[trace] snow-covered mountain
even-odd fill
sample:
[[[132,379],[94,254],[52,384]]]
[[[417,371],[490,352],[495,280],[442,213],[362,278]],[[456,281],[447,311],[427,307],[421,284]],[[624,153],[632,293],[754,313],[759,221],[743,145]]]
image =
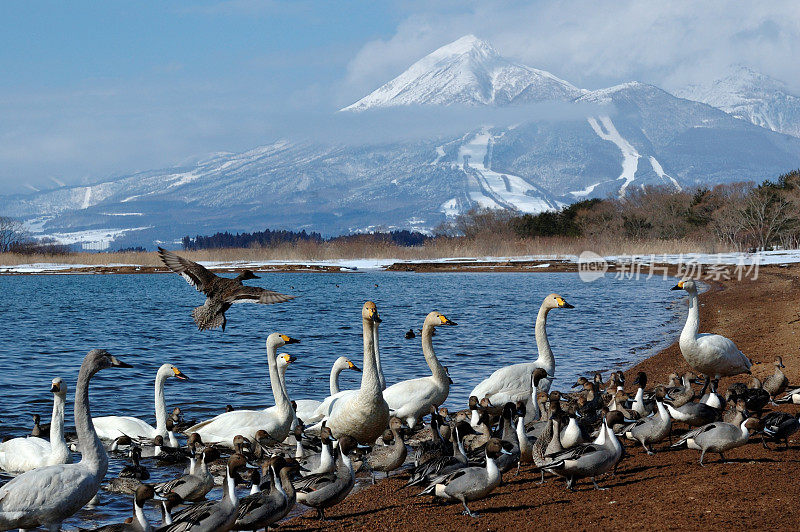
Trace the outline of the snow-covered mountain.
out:
[[[742,65],[736,65],[728,74],[709,83],[699,84],[692,84],[674,92],[677,96],[707,104],[720,109],[734,116],[772,130],[800,137],[800,97],[789,92],[782,82]]]
[[[429,54],[412,65],[403,73],[358,101],[342,110],[361,111],[377,108],[410,105],[503,105],[555,100],[566,101],[574,99],[585,92],[547,72],[513,62],[503,57],[488,43],[472,35],[467,35]]]
[[[483,41],[469,35],[426,56],[395,79],[346,109],[360,111],[347,118],[367,117],[372,109],[410,105],[450,105],[514,108],[519,103],[554,100],[577,109],[562,120],[524,120],[510,127],[489,124],[456,134],[436,135],[405,141],[329,144],[280,141],[238,154],[224,153],[176,167],[143,172],[86,186],[66,187],[24,195],[0,196],[0,214],[25,218],[34,232],[98,249],[176,241],[185,235],[206,234],[217,231],[249,231],[267,228],[303,229],[332,234],[380,229],[431,229],[443,221],[473,207],[503,208],[536,213],[585,198],[623,195],[636,188],[652,184],[681,188],[735,181],[761,181],[800,166],[800,139],[760,127],[709,105],[673,96],[655,86],[634,82],[594,91],[581,90],[550,74],[505,59]]]

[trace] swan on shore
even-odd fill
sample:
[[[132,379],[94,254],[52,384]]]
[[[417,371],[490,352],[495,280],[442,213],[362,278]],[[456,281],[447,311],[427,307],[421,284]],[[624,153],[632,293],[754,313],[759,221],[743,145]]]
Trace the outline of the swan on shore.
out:
[[[41,467],[22,474],[0,488],[0,529],[5,530],[16,528],[29,529],[44,526],[52,530],[58,530],[63,520],[77,512],[96,495],[108,467],[108,456],[94,429],[89,406],[89,381],[100,370],[113,367],[127,368],[131,367],[104,350],[94,349],[87,354],[83,361],[79,372],[75,395],[74,416],[77,434],[81,442],[82,460],[75,464],[63,464]]]
[[[135,439],[152,439],[159,435],[163,437],[170,447],[174,447],[174,438],[169,438],[167,427],[167,414],[164,391],[165,382],[169,377],[184,381],[190,380],[174,365],[166,363],[159,367],[155,379],[155,409],[156,423],[155,427],[138,418],[130,416],[105,416],[93,418],[95,429],[99,437],[104,440],[115,440],[123,435]]]
[[[268,437],[276,442],[282,442],[289,435],[295,416],[280,375],[279,366],[279,358],[284,371],[293,358],[286,354],[280,356],[276,355],[277,348],[291,344],[299,343],[299,341],[284,334],[271,333],[266,341],[268,370],[275,406],[260,410],[235,410],[224,413],[186,429],[185,433],[189,435],[195,433],[199,434],[205,443],[215,443],[232,448],[234,436],[241,435],[252,441],[256,441],[256,433],[260,430],[266,431]]]
[[[71,461],[71,456],[64,437],[64,411],[66,399],[67,385],[60,378],[56,378],[51,381],[50,391],[54,394],[53,410],[50,426],[50,440],[33,436],[12,439],[0,444],[0,469],[10,472],[18,473],[49,465],[64,464]]]
[[[480,400],[487,396],[491,404],[502,405],[508,402],[514,403],[521,401],[525,403],[527,411],[525,422],[530,422],[536,410],[531,403],[533,395],[532,382],[532,374],[535,369],[542,368],[547,372],[548,377],[541,380],[542,391],[548,392],[555,373],[555,359],[548,340],[546,329],[546,322],[549,311],[555,308],[565,308],[570,309],[575,307],[558,294],[549,294],[542,302],[535,324],[535,335],[538,351],[538,358],[532,362],[515,364],[503,367],[493,372],[491,376],[479,383],[471,392],[469,396],[475,396]]]
[[[376,305],[371,301],[367,301],[362,308],[362,318],[364,353],[361,387],[356,391],[347,391],[344,396],[334,396],[327,417],[327,425],[336,438],[348,435],[363,444],[372,444],[388,426],[389,416],[389,408],[383,396],[376,359],[375,344],[375,329],[377,324],[381,322]]]
[[[706,376],[706,387],[710,379],[717,379],[727,376],[732,376],[744,373],[749,374],[752,363],[738,348],[733,341],[721,335],[705,333],[698,335],[699,325],[699,307],[697,286],[694,280],[688,279],[681,281],[670,290],[685,290],[689,295],[689,311],[685,325],[680,336],[679,344],[681,352],[688,365],[696,372]]]
[[[398,382],[384,390],[383,396],[389,406],[392,415],[406,422],[412,429],[421,418],[430,412],[431,406],[439,406],[443,404],[449,395],[449,386],[451,382],[446,370],[438,360],[433,349],[432,338],[435,327],[442,325],[456,326],[457,324],[440,313],[433,311],[426,316],[422,330],[422,349],[426,362],[432,373],[430,376]]]

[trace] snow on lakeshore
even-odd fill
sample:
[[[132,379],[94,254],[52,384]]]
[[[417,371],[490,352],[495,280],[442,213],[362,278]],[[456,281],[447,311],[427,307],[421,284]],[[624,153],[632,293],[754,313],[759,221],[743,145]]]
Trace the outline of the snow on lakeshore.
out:
[[[353,259],[304,261],[294,260],[234,261],[201,261],[200,264],[212,270],[277,268],[282,266],[339,268],[343,271],[369,271],[384,270],[393,264],[448,263],[471,263],[479,267],[482,263],[497,262],[516,263],[538,261],[543,262],[533,267],[544,269],[551,265],[544,261],[580,262],[578,255],[565,255],[551,254],[545,255],[463,257],[406,260],[394,258]],[[599,258],[610,263],[631,262],[662,264],[748,265],[755,264],[759,265],[800,263],[800,250],[779,250],[756,253],[735,252],[712,254],[701,253],[637,255],[611,255]],[[116,263],[96,264],[32,263],[19,265],[0,265],[0,273],[54,274],[59,273],[94,273],[90,271],[111,268],[136,268],[142,265]]]

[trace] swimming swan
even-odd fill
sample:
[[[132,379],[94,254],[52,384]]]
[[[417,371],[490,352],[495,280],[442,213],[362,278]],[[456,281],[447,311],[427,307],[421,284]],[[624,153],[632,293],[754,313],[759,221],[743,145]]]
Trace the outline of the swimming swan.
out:
[[[283,334],[273,333],[267,338],[266,345],[270,383],[275,403],[273,407],[260,410],[235,410],[224,413],[188,428],[186,434],[198,433],[206,443],[216,443],[232,448],[234,436],[241,435],[252,441],[256,441],[256,432],[263,429],[271,439],[281,443],[288,435],[295,416],[280,377],[278,358],[282,361],[280,365],[285,369],[292,359],[290,355],[276,356],[277,348],[290,344],[298,343],[300,341]]]
[[[402,381],[387,388],[383,393],[385,399],[393,415],[406,422],[412,429],[422,417],[430,412],[431,406],[439,406],[443,404],[449,393],[450,379],[445,369],[437,359],[433,349],[432,338],[435,327],[442,325],[458,325],[437,311],[429,313],[425,319],[422,330],[422,348],[425,359],[432,373],[430,376]]]
[[[363,444],[373,444],[388,426],[389,416],[389,408],[383,397],[375,354],[375,342],[374,327],[381,322],[375,303],[367,300],[362,309],[362,316],[364,355],[361,388],[355,393],[350,393],[331,402],[327,424],[336,438],[348,435]]]
[[[689,294],[689,313],[679,341],[680,350],[687,363],[693,370],[706,376],[706,383],[711,379],[745,373],[749,374],[752,363],[737,347],[729,338],[714,334],[698,334],[699,324],[699,311],[697,285],[692,279],[680,281],[672,290],[686,290]]]
[[[50,428],[50,440],[33,436],[12,439],[0,444],[0,468],[9,472],[23,472],[47,465],[65,464],[72,460],[64,438],[64,411],[67,389],[67,385],[59,378],[54,378],[51,383],[51,391],[54,395],[54,402]]]
[[[316,411],[322,405],[322,401],[310,399],[295,400],[296,406],[296,416],[306,424],[315,423],[322,420],[323,414]],[[340,356],[334,363],[331,370],[329,383],[330,391],[330,396],[336,395],[340,392],[339,383],[339,376],[343,370],[348,369],[360,372],[362,371],[346,357]]]
[[[177,367],[171,364],[164,364],[158,369],[155,380],[155,405],[156,427],[153,427],[141,419],[130,416],[106,416],[93,418],[95,429],[99,437],[104,440],[114,440],[122,436],[127,436],[134,439],[151,439],[158,435],[162,436],[166,442],[170,442],[166,425],[167,415],[164,392],[165,381],[172,377],[182,380],[190,380]],[[174,447],[172,441],[169,446]]]
[[[100,370],[112,367],[132,367],[103,350],[95,349],[88,353],[84,359],[79,372],[75,396],[74,416],[77,434],[81,443],[82,459],[78,463],[46,466],[23,473],[0,488],[0,529],[5,530],[16,528],[31,529],[44,525],[52,530],[59,529],[62,521],[79,510],[96,495],[108,467],[108,456],[94,429],[89,408],[89,380]]]
[[[469,396],[476,396],[479,400],[488,397],[492,404],[502,405],[508,402],[515,403],[520,400],[526,404],[527,412],[525,422],[530,422],[536,410],[532,404],[532,373],[537,368],[542,368],[548,373],[548,379],[542,379],[543,391],[547,392],[555,374],[555,360],[546,334],[546,322],[549,311],[555,308],[575,308],[560,296],[556,294],[550,294],[544,300],[539,310],[535,325],[535,335],[538,351],[538,357],[534,362],[522,363],[506,366],[497,370],[488,378],[484,380],[473,389]]]

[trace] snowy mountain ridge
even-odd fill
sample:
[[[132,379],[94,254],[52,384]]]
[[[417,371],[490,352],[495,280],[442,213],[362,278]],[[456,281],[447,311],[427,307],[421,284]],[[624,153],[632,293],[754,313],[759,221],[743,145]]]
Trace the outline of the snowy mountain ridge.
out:
[[[140,172],[93,184],[0,197],[0,213],[24,219],[35,234],[96,249],[175,242],[183,236],[226,231],[252,231],[266,228],[319,231],[326,235],[377,230],[404,229],[426,231],[474,207],[509,209],[524,213],[539,213],[583,199],[624,195],[651,184],[679,189],[743,180],[761,181],[800,166],[800,139],[766,129],[707,104],[676,97],[653,85],[633,81],[594,91],[580,89],[554,75],[504,59],[486,42],[468,35],[425,56],[400,75],[342,111],[368,113],[373,109],[414,105],[506,107],[538,101],[558,101],[567,106],[591,103],[591,116],[572,112],[562,119],[523,120],[511,127],[483,125],[466,131],[400,141],[341,144],[279,141],[239,153],[216,153],[170,168]],[[702,96],[720,106],[724,101]],[[763,90],[775,95],[774,86]]]
[[[722,110],[736,117],[768,129],[800,137],[800,97],[789,92],[784,83],[743,65],[736,65],[725,75],[709,83],[689,85],[674,92],[676,96],[705,103]]]

